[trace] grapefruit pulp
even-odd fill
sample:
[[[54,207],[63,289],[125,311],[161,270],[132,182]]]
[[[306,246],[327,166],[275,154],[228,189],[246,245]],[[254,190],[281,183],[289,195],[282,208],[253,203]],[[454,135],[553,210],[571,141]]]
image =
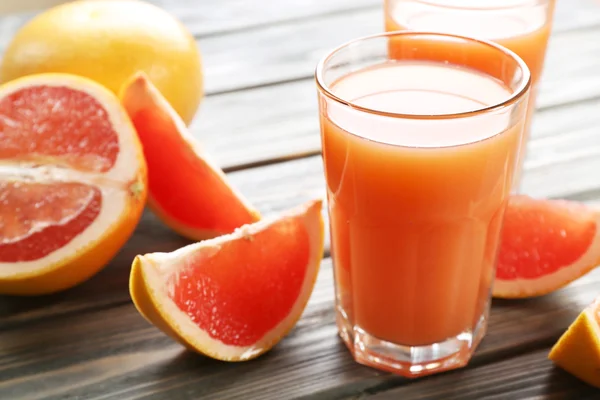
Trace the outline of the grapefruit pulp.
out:
[[[124,87],[121,94],[121,99],[139,135],[148,165],[149,185],[149,204],[158,216],[168,225],[182,235],[194,240],[200,240],[230,233],[237,227],[257,221],[260,217],[258,212],[228,183],[225,174],[212,162],[187,130],[185,125],[160,93],[141,72],[135,75]]]
[[[134,128],[116,96],[93,81],[67,74],[39,74],[12,81],[0,87],[0,207],[0,294],[44,294],[68,288],[92,276],[111,259],[133,232],[144,206],[146,190],[146,165]]]
[[[598,298],[592,304],[585,308],[553,347],[549,355],[549,359],[562,368],[587,383],[596,387],[600,388],[600,298]]]
[[[133,263],[130,281],[130,292],[136,308],[151,323],[192,350],[223,361],[240,361],[252,359],[267,351],[292,329],[301,315],[311,294],[323,254],[324,228],[321,212],[321,201],[313,201],[279,216],[241,227],[231,234],[187,246],[171,253],[155,253],[137,256]]]
[[[520,195],[511,196],[505,213],[497,271],[493,289],[494,298],[524,298],[547,294],[564,286],[588,272],[600,263],[600,232],[598,225],[600,218],[600,212],[581,203],[562,200],[542,200]]]

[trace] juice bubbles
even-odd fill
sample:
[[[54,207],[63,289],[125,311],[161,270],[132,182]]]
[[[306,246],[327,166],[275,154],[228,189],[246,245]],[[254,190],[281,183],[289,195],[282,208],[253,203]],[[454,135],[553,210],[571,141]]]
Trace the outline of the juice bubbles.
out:
[[[415,30],[448,33],[491,40],[513,51],[524,60],[530,69],[532,84],[525,130],[525,137],[519,158],[517,176],[514,186],[518,185],[519,178],[525,154],[526,145],[534,111],[537,86],[541,76],[550,32],[555,4],[555,0],[385,0],[385,31]],[[393,54],[395,45],[391,41],[390,50]],[[487,63],[483,57],[480,62]]]
[[[484,331],[504,209],[509,195],[524,124],[526,107],[525,74],[518,75],[515,63],[501,62],[496,68],[483,71],[451,61],[467,59],[473,46],[485,46],[480,42],[445,41],[437,35],[417,35],[417,40],[408,40],[406,35],[393,38],[402,41],[401,60],[380,60],[376,55],[369,66],[352,45],[347,54],[358,63],[346,73],[332,72],[326,91],[321,87],[320,109],[323,156],[326,177],[339,330],[358,361],[411,376],[464,365]],[[335,53],[329,60],[342,66],[351,64]],[[437,49],[451,47],[456,58],[447,57]],[[486,52],[507,57],[497,48],[489,46]],[[385,53],[385,46],[374,46]]]

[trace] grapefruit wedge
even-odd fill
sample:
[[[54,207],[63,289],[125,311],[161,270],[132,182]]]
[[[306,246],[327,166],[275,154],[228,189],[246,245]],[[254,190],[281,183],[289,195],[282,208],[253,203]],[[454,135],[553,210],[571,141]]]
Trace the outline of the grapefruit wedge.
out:
[[[600,388],[600,297],[590,305],[584,309],[552,348],[549,357],[554,363],[573,375],[587,383],[596,387]]]
[[[219,360],[228,361],[242,361],[252,359],[269,350],[292,329],[302,314],[313,288],[323,254],[324,228],[321,212],[321,201],[313,201],[280,216],[244,226],[227,235],[187,246],[171,253],[154,253],[136,257],[131,271],[130,292],[136,308],[148,321],[190,349]]]
[[[134,76],[124,87],[121,92],[121,99],[135,126],[142,143],[148,165],[149,183],[149,204],[155,213],[169,226],[182,235],[194,240],[200,240],[230,233],[237,227],[257,221],[260,217],[259,213],[228,183],[225,175],[208,157],[188,132],[186,126],[166,100],[142,72]]]
[[[600,212],[581,203],[571,201],[534,199],[526,196],[517,195],[511,197],[505,213],[498,264],[493,290],[493,296],[499,298],[524,298],[545,295],[558,289],[587,273],[600,263],[600,230],[598,226],[600,219]]]
[[[112,258],[133,232],[144,207],[146,192],[146,166],[135,130],[116,96],[100,85],[88,79],[65,74],[40,74],[19,79],[0,86],[0,294],[40,294],[54,292],[74,286],[92,276]]]

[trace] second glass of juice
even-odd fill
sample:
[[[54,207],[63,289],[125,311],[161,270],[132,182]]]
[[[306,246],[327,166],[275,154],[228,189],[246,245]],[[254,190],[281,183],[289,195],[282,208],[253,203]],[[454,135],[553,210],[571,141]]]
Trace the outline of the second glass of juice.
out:
[[[491,40],[513,51],[525,61],[531,73],[532,86],[523,143],[518,160],[513,189],[517,191],[534,111],[538,85],[541,76],[555,8],[555,0],[389,0],[385,0],[385,31],[410,30],[427,31],[463,35]],[[390,51],[394,51],[394,42],[390,43]],[[488,63],[489,61],[482,57],[479,62]]]
[[[406,31],[368,37],[345,44],[326,56],[317,66],[316,79],[318,88],[323,158],[326,179],[332,255],[335,275],[337,324],[341,336],[358,362],[412,377],[464,366],[485,333],[503,215],[510,191],[525,123],[531,75],[524,61],[507,49],[493,43],[458,36]],[[394,41],[396,51],[392,60],[388,51],[389,41]],[[489,62],[483,66],[479,61],[483,55]]]

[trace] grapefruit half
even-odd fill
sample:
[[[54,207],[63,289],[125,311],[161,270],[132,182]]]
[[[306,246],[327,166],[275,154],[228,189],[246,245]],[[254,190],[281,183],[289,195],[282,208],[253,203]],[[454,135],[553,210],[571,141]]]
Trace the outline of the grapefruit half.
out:
[[[321,212],[321,201],[313,201],[280,216],[241,227],[231,234],[187,246],[171,253],[155,253],[137,256],[133,263],[130,282],[130,292],[136,308],[151,323],[192,350],[222,361],[242,361],[252,359],[269,350],[291,330],[301,316],[312,291],[323,254],[324,228]]]
[[[121,99],[136,128],[143,147],[148,166],[149,182],[149,204],[155,213],[169,226],[182,235],[194,240],[201,240],[229,233],[242,225],[255,222],[260,218],[259,214],[239,192],[229,184],[225,175],[209,158],[190,134],[183,122],[165,99],[143,73],[138,73],[124,86],[121,95]]]
[[[39,74],[19,79],[0,86],[0,294],[44,294],[68,288],[92,276],[112,258],[133,232],[143,210],[146,194],[146,166],[135,130],[116,96],[100,85],[88,79],[65,74]]]
[[[563,200],[549,200],[535,199],[521,195],[515,195],[510,198],[505,214],[501,240],[501,246],[495,280],[493,287],[493,296],[500,298],[524,298],[545,295],[562,287],[585,274],[600,263],[600,232],[598,228],[600,212],[581,203]]]
[[[562,368],[587,383],[596,387],[600,388],[600,297],[590,305],[584,309],[552,348],[549,354],[549,359]]]

